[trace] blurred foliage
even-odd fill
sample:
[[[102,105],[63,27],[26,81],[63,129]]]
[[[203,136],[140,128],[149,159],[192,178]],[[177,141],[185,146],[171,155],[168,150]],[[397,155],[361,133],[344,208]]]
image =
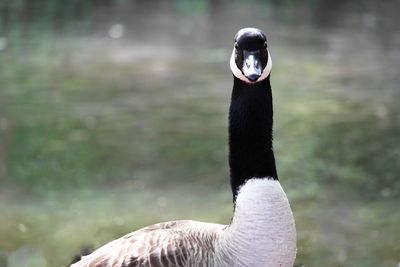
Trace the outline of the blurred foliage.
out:
[[[400,125],[396,123],[396,115],[392,113],[383,119],[370,111],[362,117],[334,122],[319,131],[322,138],[322,143],[315,153],[324,163],[320,171],[321,176],[326,178],[329,183],[339,184],[361,193],[365,198],[396,197],[400,197],[400,181],[397,176],[400,172],[400,149],[396,144],[398,143],[400,134]],[[360,108],[351,103],[351,108],[352,112]],[[365,107],[361,107],[365,112]]]
[[[381,88],[377,82],[346,69],[343,58],[340,66],[333,65],[330,45],[322,46],[331,42],[340,48],[340,39],[331,32],[302,25],[285,34],[285,30],[303,21],[319,21],[343,11],[344,1],[313,0],[295,1],[236,1],[230,5],[223,1],[181,1],[136,3],[126,0],[88,1],[21,0],[17,1],[0,1],[0,36],[4,47],[0,51],[0,167],[7,167],[0,179],[0,208],[2,215],[0,226],[0,266],[15,266],[26,264],[57,266],[68,263],[82,245],[98,246],[127,232],[157,221],[186,218],[228,223],[232,212],[227,173],[227,113],[231,83],[226,66],[230,51],[218,50],[195,51],[196,40],[184,47],[194,28],[206,43],[229,30],[213,33],[213,29],[222,26],[230,29],[242,24],[224,18],[217,20],[219,9],[225,8],[231,18],[248,23],[250,19],[278,27],[272,43],[275,61],[272,77],[275,106],[275,148],[281,181],[291,200],[298,228],[299,249],[297,262],[306,266],[353,266],[357,267],[394,266],[400,259],[397,203],[400,195],[400,155],[399,148],[400,124],[397,105],[378,103],[381,99],[367,89]],[[127,28],[149,22],[165,24],[171,39],[152,39],[138,30],[134,40],[122,39],[129,44],[127,49],[108,39],[107,31],[113,23],[126,23]],[[119,61],[109,55],[109,51],[130,52],[138,47],[156,47],[159,54],[175,45],[185,55],[145,55],[131,61]],[[172,14],[176,24],[169,24],[167,16],[152,20],[151,11],[157,12],[159,6]],[[357,99],[355,76],[362,84],[364,99]],[[184,38],[171,32],[193,22],[193,28],[182,28]],[[377,20],[378,29],[396,29],[390,24]],[[203,29],[197,27],[196,20],[204,14],[208,16],[200,25]],[[162,32],[150,24],[152,38]],[[329,92],[331,87],[345,88],[341,91]],[[175,40],[159,49],[160,42]],[[386,87],[394,86],[382,75]],[[257,9],[258,15],[253,17],[249,9]],[[352,52],[350,58],[360,65],[355,56]],[[149,20],[139,17],[139,13],[146,14]],[[273,25],[269,17],[279,22]],[[138,39],[146,43],[137,45]],[[210,20],[211,28],[205,27]]]
[[[94,131],[88,130],[87,127],[78,121],[69,121],[64,119],[64,121],[37,123],[31,123],[31,125],[20,125],[15,127],[10,142],[10,146],[14,148],[9,155],[9,160],[10,164],[9,175],[19,182],[28,185],[32,188],[37,187],[47,190],[50,188],[65,188],[65,185],[82,186],[82,183],[92,183],[97,180],[104,180],[103,174],[113,172],[107,168],[113,163],[102,150],[98,145]]]
[[[203,0],[204,1],[194,0],[174,0],[173,2],[176,9],[180,12],[185,14],[198,13],[204,13],[209,7],[209,1]]]

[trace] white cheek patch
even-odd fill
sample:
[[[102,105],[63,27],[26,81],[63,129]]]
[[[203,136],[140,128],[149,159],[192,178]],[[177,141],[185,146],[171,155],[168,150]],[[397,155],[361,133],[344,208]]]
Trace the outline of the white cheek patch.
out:
[[[230,67],[232,72],[234,76],[243,81],[247,83],[256,83],[261,81],[268,77],[271,71],[272,67],[272,60],[269,51],[267,51],[268,53],[268,61],[266,66],[263,70],[261,76],[256,80],[258,81],[251,81],[245,76],[243,74],[239,68],[237,66],[235,60],[235,49],[233,49],[233,50],[230,61]]]

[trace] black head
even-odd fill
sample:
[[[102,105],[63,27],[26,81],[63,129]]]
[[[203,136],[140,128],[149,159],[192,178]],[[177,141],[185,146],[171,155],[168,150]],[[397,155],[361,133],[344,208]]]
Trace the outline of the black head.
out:
[[[269,74],[272,67],[272,64],[267,47],[267,39],[264,33],[260,30],[256,28],[244,28],[239,30],[235,37],[234,48],[231,60],[231,70],[236,77],[248,83],[255,83],[265,79]]]

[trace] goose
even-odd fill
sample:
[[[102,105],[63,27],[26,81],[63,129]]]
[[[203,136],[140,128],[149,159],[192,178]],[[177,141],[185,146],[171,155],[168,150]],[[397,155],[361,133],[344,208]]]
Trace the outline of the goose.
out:
[[[201,267],[293,267],[296,254],[296,235],[295,222],[288,199],[279,182],[272,145],[272,130],[273,120],[272,97],[270,78],[272,63],[265,34],[257,28],[245,28],[238,31],[235,37],[234,46],[230,61],[230,67],[234,78],[229,115],[229,155],[230,179],[233,196],[234,210],[233,217],[229,225],[209,223],[187,220],[165,222],[146,227],[128,234],[101,247],[89,255],[83,257],[70,267]]]

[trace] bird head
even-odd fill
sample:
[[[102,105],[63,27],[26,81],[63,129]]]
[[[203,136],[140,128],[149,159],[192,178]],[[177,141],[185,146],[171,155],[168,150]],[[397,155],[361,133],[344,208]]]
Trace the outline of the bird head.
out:
[[[265,34],[260,30],[256,28],[244,28],[239,30],[235,37],[234,46],[230,62],[231,70],[234,76],[248,83],[257,83],[267,78],[270,73],[272,66],[272,61],[268,51],[267,39]]]

